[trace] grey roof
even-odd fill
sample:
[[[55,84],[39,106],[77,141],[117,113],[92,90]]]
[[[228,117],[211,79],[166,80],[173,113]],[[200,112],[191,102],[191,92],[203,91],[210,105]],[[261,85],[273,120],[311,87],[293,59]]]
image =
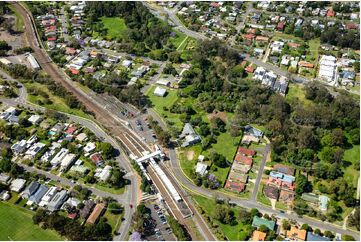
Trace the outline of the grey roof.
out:
[[[35,193],[38,189],[40,185],[38,182],[36,182],[32,181],[30,184],[25,190],[22,195],[24,198],[28,198]]]
[[[89,215],[95,205],[95,202],[92,200],[87,200],[84,203],[84,205],[83,209],[80,210],[80,216],[84,219],[86,219]]]
[[[41,201],[42,198],[48,190],[48,187],[44,185],[40,185],[36,192],[34,194],[30,196],[29,201],[31,201],[37,204]]]
[[[48,208],[51,212],[52,211],[58,210],[63,203],[64,203],[68,196],[66,190],[63,190],[54,195],[54,196],[50,202],[49,201]]]
[[[321,236],[317,234],[311,233],[313,232],[307,232],[307,241],[331,241],[331,239],[330,238]]]

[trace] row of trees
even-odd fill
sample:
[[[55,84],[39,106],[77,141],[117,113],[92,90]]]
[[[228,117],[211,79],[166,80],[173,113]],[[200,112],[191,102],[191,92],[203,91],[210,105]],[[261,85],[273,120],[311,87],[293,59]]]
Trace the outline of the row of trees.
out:
[[[101,218],[97,224],[87,224],[82,226],[78,220],[73,220],[62,216],[57,213],[50,213],[47,211],[42,209],[38,209],[36,213],[33,217],[34,224],[38,224],[44,229],[53,229],[63,236],[70,240],[94,240],[98,241],[111,240],[112,238],[112,230],[111,226],[107,223],[105,218]]]

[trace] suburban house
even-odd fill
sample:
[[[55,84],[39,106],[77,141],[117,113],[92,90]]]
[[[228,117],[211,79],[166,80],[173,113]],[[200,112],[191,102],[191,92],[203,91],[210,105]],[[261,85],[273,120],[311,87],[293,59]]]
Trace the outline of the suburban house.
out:
[[[294,241],[306,241],[307,235],[307,231],[305,230],[299,229],[294,226],[292,226],[290,230],[286,231],[286,236],[289,240]]]
[[[15,179],[11,182],[10,189],[11,191],[18,192],[18,193],[25,187],[26,181],[27,180],[21,179]]]
[[[38,189],[40,185],[38,182],[32,181],[28,187],[22,192],[21,196],[25,199],[29,199],[29,197],[33,195]]]
[[[201,162],[197,162],[195,172],[200,175],[203,176],[206,174],[207,174],[207,170],[208,166],[207,164]]]
[[[166,95],[167,91],[166,89],[162,88],[157,86],[155,89],[153,94],[156,96],[163,97]]]
[[[255,230],[252,235],[252,239],[250,240],[255,241],[265,241],[266,235],[266,233],[256,230]]]
[[[182,132],[179,136],[179,139],[183,139],[182,147],[186,147],[200,142],[201,141],[201,137],[197,134],[190,123],[186,123],[183,128]]]
[[[95,207],[92,213],[91,213],[86,221],[87,224],[95,224],[104,211],[105,207],[105,204],[103,203],[98,203]]]
[[[58,210],[66,200],[68,197],[67,191],[65,190],[63,190],[55,194],[48,204],[47,206],[48,210],[53,212],[54,211]]]
[[[84,201],[84,206],[81,210],[80,208],[80,217],[84,219],[87,219],[92,210],[95,205],[95,202],[92,200],[88,200]]]
[[[263,189],[263,194],[264,192],[265,196],[271,199],[276,199],[276,201],[279,197],[279,189],[276,187],[268,185],[265,185]]]
[[[31,206],[32,203],[38,204],[40,203],[42,198],[46,193],[48,191],[48,187],[46,186],[41,184],[38,188],[36,192],[32,195],[29,197],[28,202]]]
[[[263,218],[257,217],[259,216],[254,216],[253,219],[252,223],[252,227],[256,227],[257,229],[262,225],[266,226],[268,229],[273,231],[274,230],[276,225],[274,221],[268,220]]]
[[[239,193],[243,191],[245,189],[245,185],[244,183],[229,181],[231,180],[227,180],[225,187],[225,188]]]

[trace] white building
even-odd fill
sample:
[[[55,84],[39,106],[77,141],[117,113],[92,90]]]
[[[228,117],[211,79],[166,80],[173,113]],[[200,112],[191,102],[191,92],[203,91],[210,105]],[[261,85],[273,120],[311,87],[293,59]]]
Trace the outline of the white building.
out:
[[[329,85],[336,86],[337,84],[336,76],[337,68],[336,61],[336,57],[332,56],[322,55],[319,62],[319,72],[318,77],[323,80],[327,81]]]
[[[43,149],[46,145],[43,143],[37,142],[39,143],[34,144],[26,151],[25,155],[29,155],[33,157],[35,157],[35,155]]]
[[[27,120],[30,122],[35,125],[36,124],[38,124],[41,120],[42,119],[40,115],[31,115],[29,119]]]
[[[54,186],[50,188],[45,194],[42,198],[39,204],[39,206],[43,207],[47,205],[51,200],[56,193],[57,191],[57,187]]]
[[[161,97],[164,97],[167,91],[166,89],[160,87],[156,87],[154,91],[154,95]]]
[[[96,148],[96,147],[95,143],[92,142],[88,142],[84,148],[85,149],[83,149],[85,153],[89,153],[95,150]]]
[[[65,148],[62,148],[54,157],[51,161],[50,160],[51,165],[55,167],[59,165],[59,164],[62,160],[69,152],[69,150]]]
[[[63,171],[67,170],[72,164],[75,160],[76,156],[75,154],[70,153],[68,154],[63,158],[61,162],[61,166],[60,170]]]
[[[15,179],[11,182],[10,189],[10,190],[15,192],[19,192],[25,187],[26,181],[27,180],[21,179]]]
[[[34,56],[32,54],[28,54],[28,56],[26,58],[27,60],[30,64],[33,69],[36,70],[40,69],[40,67]]]
[[[100,180],[104,182],[106,181],[110,178],[112,167],[108,165],[103,168],[104,169],[98,168],[94,176]]]
[[[207,164],[199,162],[198,162],[196,166],[196,168],[195,172],[200,175],[203,176],[206,174],[207,174],[207,166],[208,168]]]

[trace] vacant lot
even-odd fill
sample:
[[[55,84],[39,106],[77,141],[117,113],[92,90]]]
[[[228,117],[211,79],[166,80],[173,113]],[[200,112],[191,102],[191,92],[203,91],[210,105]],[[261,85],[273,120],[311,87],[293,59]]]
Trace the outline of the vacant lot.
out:
[[[20,207],[11,205],[1,202],[0,205],[0,240],[4,241],[13,240],[27,240],[36,241],[63,240],[55,231],[49,230],[43,230],[38,226],[33,224],[32,217],[33,213]]]
[[[103,22],[104,26],[108,31],[108,37],[112,39],[114,39],[122,35],[127,28],[126,23],[125,25],[124,19],[117,17],[102,17],[101,20]]]

